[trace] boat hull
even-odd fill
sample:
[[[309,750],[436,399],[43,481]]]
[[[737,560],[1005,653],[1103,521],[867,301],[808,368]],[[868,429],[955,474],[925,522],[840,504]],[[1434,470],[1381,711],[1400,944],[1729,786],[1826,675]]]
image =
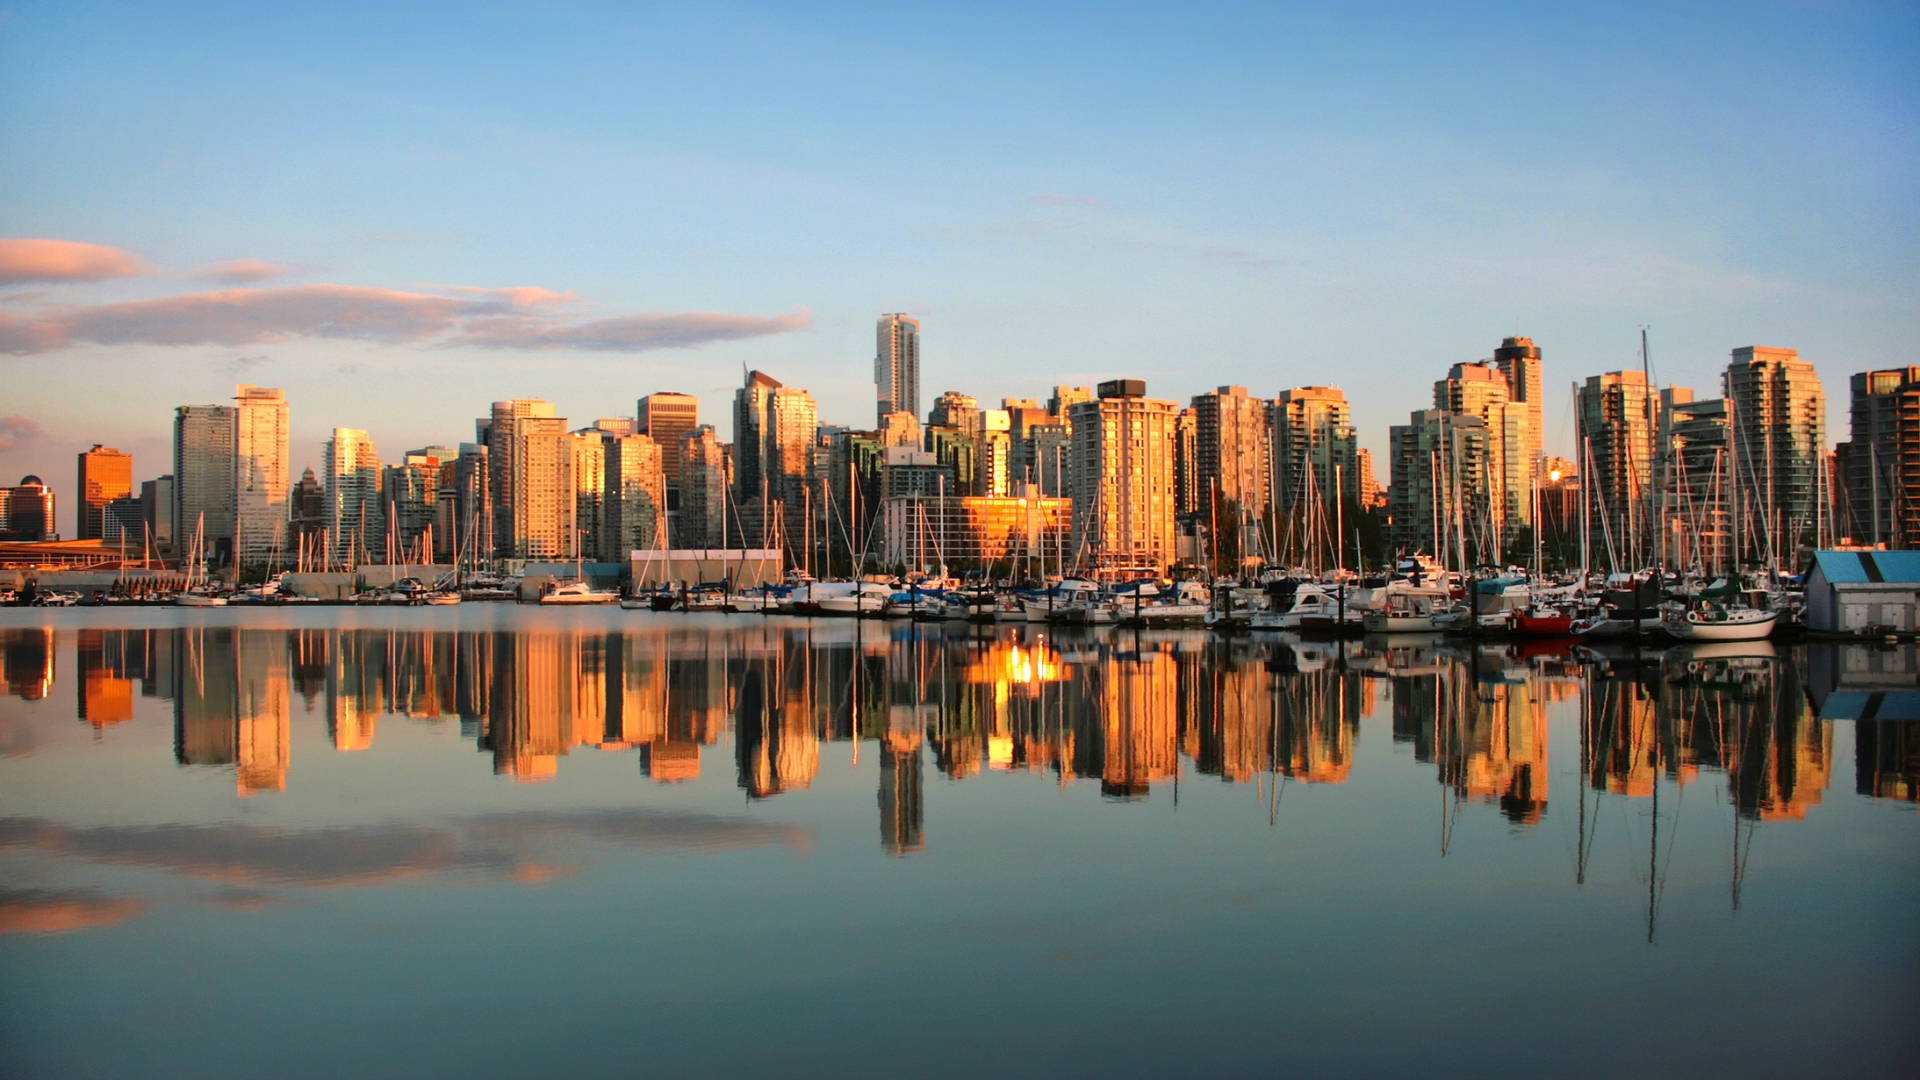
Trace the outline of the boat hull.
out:
[[[1762,640],[1769,637],[1777,622],[1777,614],[1770,612],[1759,618],[1732,618],[1722,621],[1686,621],[1674,620],[1665,626],[1669,634],[1684,642],[1729,642]]]

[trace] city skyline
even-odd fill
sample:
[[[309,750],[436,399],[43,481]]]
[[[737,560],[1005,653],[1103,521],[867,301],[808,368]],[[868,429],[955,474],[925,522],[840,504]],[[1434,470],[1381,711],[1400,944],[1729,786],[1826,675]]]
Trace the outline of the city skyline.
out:
[[[224,403],[236,381],[281,387],[293,402],[291,473],[313,463],[332,425],[351,425],[396,448],[447,441],[485,399],[541,396],[568,417],[623,415],[640,393],[682,389],[720,423],[742,364],[811,390],[823,418],[861,424],[874,396],[866,335],[876,312],[901,311],[924,323],[921,404],[950,388],[988,400],[1136,376],[1176,401],[1229,384],[1263,395],[1323,383],[1363,336],[1369,382],[1342,377],[1363,447],[1377,458],[1420,395],[1366,394],[1365,386],[1423,384],[1508,336],[1530,336],[1545,348],[1543,449],[1573,457],[1568,386],[1589,374],[1637,366],[1639,327],[1651,327],[1657,381],[1710,388],[1729,348],[1752,342],[1797,349],[1825,381],[1828,435],[1844,430],[1849,374],[1907,365],[1917,325],[1910,10],[1537,14],[1403,12],[1361,32],[1309,12],[1207,9],[1176,29],[1042,11],[1017,34],[998,17],[914,12],[924,55],[937,74],[884,103],[845,83],[848,57],[881,54],[888,36],[854,18],[750,9],[700,25],[599,12],[594,44],[647,62],[550,64],[516,55],[513,31],[491,18],[395,27],[411,62],[346,74],[341,21],[296,27],[269,12],[205,23],[129,10],[77,33],[79,9],[26,6],[0,27],[10,108],[0,143],[0,235],[100,245],[51,265],[31,251],[5,260],[6,383],[0,479],[69,477],[72,457],[97,441],[153,463],[168,453],[166,423],[145,411],[154,391],[170,403]],[[1506,69],[1515,54],[1554,74],[1521,100],[1478,72]],[[635,119],[625,103],[672,86],[692,89],[674,114]],[[356,108],[318,112],[313,86],[352,87]],[[215,332],[186,316],[224,303],[248,310]],[[1187,125],[1160,124],[1151,102],[1170,84]],[[279,60],[245,72],[219,59],[229,47]],[[448,385],[487,386],[474,400],[449,400]],[[1767,57],[1768,80],[1744,77],[1751,56]],[[912,139],[872,140],[889,122]]]

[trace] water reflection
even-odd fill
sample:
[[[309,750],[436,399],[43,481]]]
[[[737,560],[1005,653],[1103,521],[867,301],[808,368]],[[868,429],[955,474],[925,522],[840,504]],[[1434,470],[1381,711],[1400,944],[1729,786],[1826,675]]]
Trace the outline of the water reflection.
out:
[[[985,771],[1047,771],[1062,786],[1086,779],[1112,800],[1143,800],[1184,772],[1278,790],[1288,781],[1339,785],[1352,777],[1362,718],[1388,705],[1392,740],[1432,767],[1454,818],[1461,804],[1486,804],[1526,831],[1549,812],[1549,706],[1578,709],[1581,790],[1576,810],[1585,853],[1589,798],[1657,799],[1662,784],[1684,787],[1713,772],[1740,818],[1752,821],[1799,820],[1820,803],[1833,773],[1833,726],[1817,712],[1809,663],[1831,709],[1864,694],[1847,677],[1912,687],[1912,648],[1858,658],[1842,650],[1784,653],[1764,645],[1607,654],[1458,644],[1436,637],[1319,644],[1222,639],[1202,632],[1053,638],[1022,633],[773,621],[706,625],[676,619],[611,630],[257,629],[229,626],[76,630],[71,637],[79,718],[101,734],[132,718],[137,696],[171,701],[178,764],[230,769],[239,796],[286,790],[293,774],[290,733],[295,706],[322,715],[334,749],[361,753],[377,745],[380,720],[453,721],[500,776],[521,782],[553,779],[573,752],[634,752],[640,775],[664,784],[699,779],[704,757],[730,733],[734,783],[753,800],[809,789],[830,743],[877,755],[879,830],[884,851],[905,855],[926,846],[925,769],[959,781]],[[1856,744],[1857,791],[1874,797],[1915,800],[1920,746],[1905,720],[1861,719]],[[50,697],[56,681],[56,632],[39,627],[0,631],[0,677],[10,694],[32,702]],[[27,753],[32,738],[7,725],[6,752]],[[1889,709],[1885,687],[1871,707]]]

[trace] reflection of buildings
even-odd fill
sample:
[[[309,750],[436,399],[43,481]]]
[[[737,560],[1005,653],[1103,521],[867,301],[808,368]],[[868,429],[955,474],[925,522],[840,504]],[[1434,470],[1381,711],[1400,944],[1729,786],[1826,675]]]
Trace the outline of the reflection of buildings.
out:
[[[1829,782],[1832,765],[1832,724],[1813,718],[1793,663],[1784,659],[1748,656],[1719,659],[1696,659],[1671,666],[1662,701],[1661,755],[1683,779],[1697,766],[1715,766],[1725,771],[1731,798],[1740,816],[1761,821],[1803,818],[1810,807],[1818,804]]]
[[[26,700],[41,700],[51,692],[55,680],[54,633],[51,627],[0,630],[0,679],[12,694]]]
[[[814,728],[807,697],[787,695],[779,658],[756,658],[743,661],[738,679],[735,749],[739,784],[752,797],[761,798],[810,786],[819,765],[819,738]]]
[[[1537,823],[1547,807],[1548,753],[1546,716],[1543,704],[1533,699],[1530,682],[1483,678],[1471,684],[1458,677],[1449,702],[1453,706],[1442,750],[1442,781],[1451,785],[1462,797],[1498,803],[1504,815],[1518,824]],[[1463,669],[1456,669],[1456,676],[1467,674]]]
[[[1104,760],[1100,773],[1103,794],[1123,798],[1146,798],[1152,782],[1172,777],[1178,766],[1177,721],[1177,666],[1173,653],[1156,650],[1108,665],[1101,670],[1094,699],[1102,724]]]
[[[1864,721],[1855,722],[1856,756],[1856,789],[1860,795],[1920,802],[1920,725],[1906,721]]]
[[[882,847],[888,854],[901,855],[920,849],[924,844],[924,819],[922,759],[919,731],[904,731],[890,734],[882,743],[879,767],[880,775],[878,795]]]
[[[327,687],[329,733],[337,750],[354,751],[370,748],[373,744],[378,716],[385,702],[384,688],[387,665],[387,636],[371,631],[340,631],[334,646]]]
[[[135,656],[129,656],[129,638],[137,632],[143,640],[144,632],[85,628],[78,632],[76,659],[80,674],[78,689],[78,718],[98,728],[133,719],[134,679],[138,674],[132,668],[144,661],[144,648]]]
[[[238,794],[246,796],[260,791],[284,791],[290,760],[291,685],[286,635],[268,631],[240,631],[236,636],[235,734]]]
[[[237,760],[236,729],[234,631],[227,627],[197,627],[178,631],[181,639],[174,651],[176,670],[174,707],[176,760],[183,765],[233,765]]]

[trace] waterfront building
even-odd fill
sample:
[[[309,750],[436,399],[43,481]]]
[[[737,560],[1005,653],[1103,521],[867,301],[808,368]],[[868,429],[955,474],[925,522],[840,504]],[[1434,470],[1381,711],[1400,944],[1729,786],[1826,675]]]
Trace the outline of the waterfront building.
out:
[[[701,425],[682,436],[679,456],[682,500],[674,545],[681,548],[704,549],[724,546],[726,542],[723,526],[728,517],[725,507],[732,481],[730,448],[717,440],[712,425]]]
[[[1577,420],[1577,449],[1583,460],[1576,462],[1586,474],[1590,504],[1588,541],[1595,568],[1623,571],[1642,565],[1654,552],[1648,548],[1649,486],[1653,477],[1654,442],[1654,396],[1643,371],[1622,370],[1589,377],[1578,389]]]
[[[1506,379],[1509,399],[1523,408],[1522,463],[1530,474],[1535,473],[1534,466],[1542,454],[1544,430],[1541,351],[1528,337],[1508,337],[1494,352],[1494,362]]]
[[[287,544],[297,551],[312,538],[317,538],[326,526],[326,506],[325,485],[317,478],[311,465],[306,465],[300,480],[293,485],[289,497],[290,510],[289,521],[290,535]]]
[[[979,570],[995,574],[1037,574],[1042,563],[1052,572],[1058,572],[1063,556],[1071,559],[1066,532],[1072,505],[1071,500],[1043,497],[1036,485],[1026,485],[1017,495],[960,497],[919,494],[902,483],[903,494],[886,498],[882,515],[882,561],[888,565],[937,574],[943,566],[950,572]],[[916,484],[924,484],[930,471],[937,485],[945,473],[936,466],[913,477]],[[895,470],[889,469],[889,484],[892,488]]]
[[[1175,418],[1173,430],[1174,506],[1176,518],[1184,520],[1199,511],[1203,500],[1198,461],[1198,413],[1190,407],[1180,409]]]
[[[23,477],[18,485],[10,488],[0,488],[0,539],[23,542],[44,542],[56,539],[55,518],[55,494],[38,476],[29,474]]]
[[[919,499],[951,497],[955,489],[954,479],[950,470],[940,464],[933,453],[912,447],[894,446],[884,448],[882,462],[884,497],[888,499],[905,498]]]
[[[957,493],[968,495],[975,494],[979,472],[979,448],[977,440],[966,428],[941,424],[930,424],[926,430],[925,448],[934,455],[938,463],[952,473]]]
[[[572,538],[563,553],[569,557],[577,555],[590,560],[600,560],[602,550],[602,530],[606,483],[606,448],[599,430],[588,429],[572,433],[569,442],[573,491],[573,516],[569,526]],[[623,562],[627,556],[622,553],[615,557]]]
[[[919,405],[919,381],[920,365],[919,344],[920,322],[903,314],[885,314],[878,319],[876,331],[875,381],[877,390],[877,418],[883,427],[888,413],[902,412],[917,416]]]
[[[970,438],[978,437],[980,421],[980,410],[977,398],[954,391],[947,391],[938,397],[928,415],[928,426],[956,429]]]
[[[1005,497],[1009,491],[1012,450],[1011,417],[1007,410],[981,410],[976,465],[979,472],[973,490],[978,494],[990,497]]]
[[[1143,380],[1119,379],[1101,383],[1097,399],[1070,405],[1073,472],[1073,554],[1098,568],[1118,572],[1146,569],[1161,571],[1175,558],[1174,436],[1179,405],[1172,401],[1146,398]]]
[[[132,493],[132,456],[96,443],[91,450],[78,454],[75,540],[96,540],[105,538],[107,504]]]
[[[656,392],[640,399],[637,405],[635,434],[646,435],[654,441],[661,458],[661,467],[665,478],[667,527],[671,535],[671,521],[680,511],[680,452],[682,440],[687,433],[699,426],[697,396],[674,392]]]
[[[1275,541],[1284,559],[1318,550],[1336,554],[1345,548],[1346,537],[1333,538],[1330,531],[1341,516],[1333,511],[1336,497],[1356,505],[1359,494],[1359,451],[1357,431],[1351,423],[1348,403],[1340,387],[1308,386],[1281,390],[1272,403],[1270,425],[1273,456],[1271,501],[1278,514]]]
[[[243,384],[236,386],[234,418],[234,496],[236,561],[243,567],[263,567],[285,550],[289,508],[289,409],[282,390]]]
[[[493,534],[494,516],[491,501],[492,488],[489,447],[484,442],[459,444],[453,472],[453,528],[449,533],[453,537],[456,557],[469,562],[490,557],[496,549]]]
[[[1486,526],[1496,499],[1488,480],[1488,463],[1495,447],[1483,419],[1442,409],[1413,411],[1408,424],[1390,427],[1391,474],[1390,507],[1392,523],[1389,543],[1401,553],[1427,552],[1456,570],[1499,559],[1495,536]]]
[[[902,411],[889,413],[880,418],[880,424],[876,434],[883,446],[910,446],[918,448],[922,445],[922,431],[917,417],[912,413]]]
[[[492,527],[493,554],[504,557],[553,557],[572,549],[566,541],[566,523],[571,517],[571,476],[565,477],[565,486],[554,488],[557,459],[571,460],[564,445],[565,421],[555,417],[553,405],[539,398],[492,402],[490,417],[476,422],[476,441],[487,446]],[[518,489],[518,481],[537,473],[548,488],[529,499]],[[541,465],[535,470],[526,455],[534,450]],[[525,516],[538,510],[538,521]],[[538,549],[538,556],[525,553]]]
[[[146,541],[145,518],[142,499],[136,495],[125,495],[110,501],[103,509],[103,525],[101,538],[106,544],[117,545],[125,544],[130,550],[140,547]]]
[[[626,562],[634,551],[667,548],[669,520],[664,451],[655,440],[645,435],[614,436],[610,434],[602,436],[604,485],[600,534],[599,557],[604,561]]]
[[[1377,479],[1372,452],[1363,448],[1356,448],[1354,470],[1357,479],[1356,488],[1359,506],[1363,513],[1385,505],[1384,493]]]
[[[1537,456],[1527,407],[1513,401],[1507,376],[1493,361],[1454,364],[1446,378],[1434,384],[1434,408],[1480,417],[1495,448],[1487,463],[1492,473],[1486,482],[1499,496],[1492,508],[1493,519],[1488,526],[1504,541],[1509,528],[1530,524],[1534,462]]]
[[[171,548],[173,541],[174,513],[174,477],[169,474],[141,483],[141,498],[144,521],[150,539],[157,546]]]
[[[429,534],[441,527],[440,498],[446,475],[454,464],[455,452],[448,447],[429,447],[406,452],[400,464],[384,467],[382,479],[382,497],[387,529],[383,544],[398,545],[388,558],[395,562],[431,562],[440,538]]]
[[[326,525],[330,562],[343,568],[374,561],[374,556],[386,552],[381,492],[382,468],[374,442],[365,430],[334,427],[331,438],[325,445]]]
[[[1195,396],[1191,401],[1196,419],[1196,497],[1203,502],[1215,498],[1231,502],[1257,516],[1262,514],[1269,501],[1268,487],[1271,468],[1270,405],[1265,399],[1250,396],[1243,386],[1221,386],[1214,392]]]
[[[1012,443],[1009,470],[1013,483],[1036,483],[1047,497],[1070,497],[1068,428],[1062,419],[1043,413],[1048,418],[1043,422],[1027,421],[1016,439]]]
[[[1844,486],[1847,529],[1854,544],[1883,544],[1904,549],[1920,543],[1920,367],[1912,366],[1855,373],[1850,380],[1850,440],[1837,446],[1840,477]]]
[[[747,373],[744,386],[736,392],[734,410],[734,502],[741,506],[759,499],[763,484],[768,482],[768,474],[763,463],[767,443],[772,427],[771,407],[773,394],[784,385],[759,371]]]
[[[1692,389],[1678,386],[1660,389],[1660,419],[1656,460],[1661,471],[1656,487],[1656,528],[1663,541],[1659,557],[1664,566],[1722,572],[1730,569],[1731,478],[1728,472],[1728,411],[1724,399],[1694,400]]]
[[[1735,505],[1738,513],[1754,517],[1758,528],[1742,531],[1743,554],[1775,556],[1791,553],[1814,526],[1816,486],[1818,471],[1823,460],[1825,408],[1824,390],[1813,367],[1792,349],[1747,346],[1735,349],[1723,380],[1733,434],[1732,451],[1738,476]]]
[[[231,553],[235,515],[235,460],[236,410],[230,406],[182,406],[176,409],[173,437],[174,517],[172,530],[177,547],[185,548],[198,529],[203,541],[202,552],[187,554],[216,562]]]

